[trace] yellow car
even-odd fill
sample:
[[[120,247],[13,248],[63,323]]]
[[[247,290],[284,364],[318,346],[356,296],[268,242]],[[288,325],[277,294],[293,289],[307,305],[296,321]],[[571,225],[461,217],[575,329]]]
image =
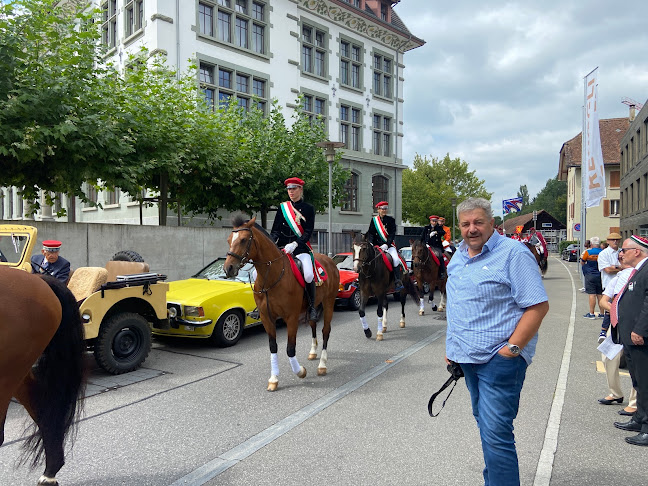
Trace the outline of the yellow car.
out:
[[[191,278],[184,280],[168,282],[167,303],[170,325],[170,330],[152,329],[153,334],[159,336],[175,336],[208,339],[216,345],[225,347],[235,345],[242,336],[243,329],[260,323],[253,295],[251,271],[254,267],[250,264],[243,266],[235,279],[226,278],[223,269],[225,258],[223,257],[215,260]]]

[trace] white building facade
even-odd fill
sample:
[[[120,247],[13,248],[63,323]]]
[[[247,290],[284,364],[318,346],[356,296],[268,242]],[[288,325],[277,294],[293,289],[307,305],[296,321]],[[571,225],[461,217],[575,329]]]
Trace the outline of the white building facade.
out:
[[[243,106],[249,106],[255,95],[266,110],[276,98],[286,118],[290,119],[298,96],[303,96],[304,110],[324,117],[330,140],[344,142],[342,165],[351,171],[345,205],[332,210],[333,232],[366,230],[376,202],[386,199],[397,222],[402,220],[401,202],[403,118],[404,53],[425,44],[406,28],[392,7],[400,2],[375,0],[92,0],[103,11],[102,40],[109,48],[107,56],[124,68],[130,54],[137,54],[143,45],[152,53],[165,55],[169,65],[185,72],[192,62],[199,66],[198,82],[207,97],[217,104],[219,100],[235,99]],[[140,210],[139,204],[118,192],[92,194],[104,209],[75,206],[75,221],[158,224],[157,210],[154,206]],[[4,188],[3,219],[21,219],[27,211],[14,189]],[[56,209],[45,205],[35,219],[56,219]],[[317,216],[316,230],[328,230],[328,214]],[[182,217],[181,224],[202,224],[201,220]],[[57,205],[69,207],[63,195]],[[176,224],[177,219],[170,214],[168,224]]]

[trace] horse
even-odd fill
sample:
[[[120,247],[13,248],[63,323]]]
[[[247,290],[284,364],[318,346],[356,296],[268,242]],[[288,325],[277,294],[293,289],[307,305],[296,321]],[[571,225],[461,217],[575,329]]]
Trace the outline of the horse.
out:
[[[81,318],[76,300],[71,292],[58,279],[44,275],[33,275],[17,269],[0,266],[0,374],[0,446],[4,441],[4,427],[9,404],[13,396],[25,408],[35,423],[24,443],[21,463],[31,462],[31,466],[35,467],[45,455],[45,469],[37,485],[57,485],[56,475],[65,463],[64,445],[68,438],[72,443],[77,421],[82,408],[86,379],[83,356],[86,349]]]
[[[524,242],[525,246],[532,252],[537,262],[543,279],[548,268],[548,261],[544,254],[538,251],[535,245],[529,242]]]
[[[256,217],[246,222],[242,216],[236,216],[233,221],[234,228],[228,238],[229,249],[223,268],[228,277],[236,276],[241,266],[248,262],[253,264],[258,275],[254,284],[254,297],[265,330],[268,336],[271,356],[271,373],[267,390],[272,392],[277,389],[279,372],[277,352],[276,322],[279,318],[286,322],[287,329],[287,352],[292,370],[299,378],[305,378],[307,373],[305,368],[299,365],[296,355],[296,337],[301,315],[306,313],[307,303],[303,296],[304,290],[291,270],[290,260],[284,251],[280,250],[265,230],[256,223]],[[339,271],[332,259],[325,255],[314,252],[315,258],[325,270],[327,277],[316,289],[315,306],[323,317],[323,341],[321,357],[317,370],[319,376],[327,375],[327,348],[335,302],[339,284]],[[317,359],[317,344],[316,321],[309,321],[312,331],[312,345],[307,359],[312,360]]]
[[[388,305],[387,292],[392,287],[394,280],[393,274],[387,267],[380,251],[363,237],[362,242],[353,244],[354,264],[354,271],[358,273],[358,278],[361,300],[359,310],[360,320],[366,337],[371,339],[372,333],[365,318],[365,309],[368,299],[374,295],[377,299],[377,312],[378,320],[376,336],[376,341],[382,341],[387,328],[387,319]],[[418,304],[419,298],[418,292],[408,273],[406,269],[402,273],[402,281],[404,288],[398,293],[398,299],[401,304],[400,328],[404,328],[406,324],[405,319],[405,305],[408,294],[412,296]]]
[[[439,280],[439,266],[431,255],[428,247],[418,240],[412,242],[411,246],[412,250],[412,267],[419,291],[423,295],[423,286],[424,282],[428,283],[430,291],[430,301],[433,301],[433,296],[436,288],[438,288],[441,295],[440,303],[438,307],[433,304],[432,310],[444,311],[446,299],[446,287],[447,277]],[[419,304],[419,315],[424,315],[424,299],[421,298]],[[444,257],[442,254],[436,256],[440,259]]]

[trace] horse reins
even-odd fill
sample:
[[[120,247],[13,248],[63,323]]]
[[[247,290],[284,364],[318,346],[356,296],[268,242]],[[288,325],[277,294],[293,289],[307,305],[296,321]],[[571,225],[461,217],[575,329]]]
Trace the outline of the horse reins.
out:
[[[360,265],[360,272],[357,273],[364,275],[362,276],[366,278],[371,278],[371,273],[368,273],[364,271],[364,267],[370,267],[381,255],[382,254],[378,253],[374,250],[374,255],[373,259],[369,260],[364,260]],[[356,261],[360,262],[360,258],[354,258],[353,261],[356,262]],[[366,246],[368,250],[371,245],[367,244]]]

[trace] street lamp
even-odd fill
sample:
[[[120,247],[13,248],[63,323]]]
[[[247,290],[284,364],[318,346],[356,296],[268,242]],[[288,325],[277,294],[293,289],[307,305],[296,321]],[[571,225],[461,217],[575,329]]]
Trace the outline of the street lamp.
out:
[[[334,142],[326,140],[316,144],[317,147],[324,149],[324,153],[329,166],[329,174],[328,189],[329,193],[328,202],[328,256],[332,257],[331,247],[332,249],[332,165],[335,159],[335,149],[346,145],[342,142]]]
[[[454,246],[454,240],[455,220],[455,216],[456,212],[455,207],[456,209],[457,198],[453,198],[451,199],[452,207],[452,226],[451,233],[452,243]]]

